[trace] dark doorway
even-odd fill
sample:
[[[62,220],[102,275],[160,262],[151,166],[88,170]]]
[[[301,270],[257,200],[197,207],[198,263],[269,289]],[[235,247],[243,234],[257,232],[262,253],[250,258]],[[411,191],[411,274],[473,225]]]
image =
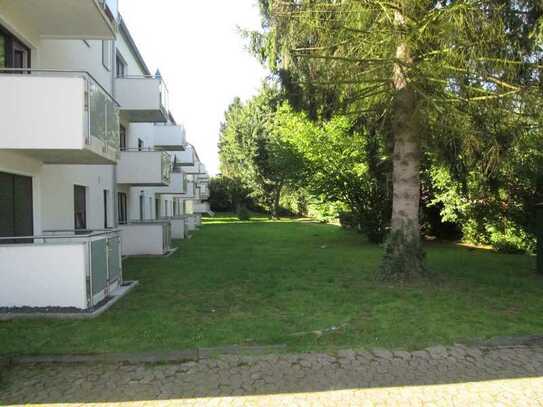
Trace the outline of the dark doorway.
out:
[[[0,172],[0,237],[33,236],[33,201],[32,178],[28,177]]]

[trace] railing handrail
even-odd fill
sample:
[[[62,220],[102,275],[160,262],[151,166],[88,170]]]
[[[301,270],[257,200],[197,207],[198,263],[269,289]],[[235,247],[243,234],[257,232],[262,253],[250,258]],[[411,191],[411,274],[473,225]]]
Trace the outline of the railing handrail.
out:
[[[24,73],[28,72],[45,73],[50,73],[73,74],[77,74],[85,76],[85,79],[89,79],[95,84],[115,103],[117,107],[121,106],[113,96],[98,82],[90,72],[82,70],[51,69],[43,68],[5,68],[1,67],[0,70],[0,74],[5,73],[4,71],[11,72],[19,72]]]
[[[165,150],[156,149],[155,147],[144,147],[142,148],[135,147],[131,148],[121,148],[120,151],[123,152],[165,152]]]
[[[117,234],[121,231],[117,229],[108,230],[106,231],[92,231],[92,233],[83,234],[85,233],[77,234],[74,232],[78,232],[85,232],[85,230],[68,230],[48,231],[44,231],[44,233],[60,233],[60,232],[64,233],[73,232],[75,234],[54,235],[42,234],[43,235],[22,236],[0,237],[0,242],[10,240],[51,239],[85,239],[102,236]]]

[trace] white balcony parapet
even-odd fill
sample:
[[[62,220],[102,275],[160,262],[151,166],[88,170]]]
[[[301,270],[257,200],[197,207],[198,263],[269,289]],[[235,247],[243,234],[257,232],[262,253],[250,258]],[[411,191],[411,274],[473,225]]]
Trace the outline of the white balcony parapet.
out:
[[[115,78],[115,96],[119,103],[122,114],[126,116],[127,120],[131,122],[167,122],[169,117],[168,90],[162,78],[157,76],[124,76]]]
[[[171,223],[167,220],[143,220],[141,221],[131,221],[126,224],[118,225],[121,231],[122,243],[122,254],[130,256],[147,255],[163,255],[171,251],[171,240],[172,236]]]
[[[170,183],[166,186],[156,187],[148,187],[146,190],[150,193],[161,195],[182,195],[186,193],[187,187],[187,183],[186,178],[182,172],[177,172],[173,171],[171,175]]]
[[[0,0],[0,19],[10,28],[15,29],[19,27],[27,28],[35,36],[34,40],[41,38],[63,39],[102,40],[113,40],[116,34],[117,0]]]
[[[122,267],[120,249],[121,248],[119,230],[105,230],[101,231],[58,231],[46,232],[39,236],[0,237],[0,307],[60,307],[86,309],[96,305],[122,284]]]
[[[193,212],[196,214],[211,213],[211,210],[208,202],[201,202],[197,203],[194,203],[193,208]]]
[[[153,123],[153,143],[156,149],[161,149],[167,151],[184,151],[187,143],[185,130],[183,126],[158,123]]]
[[[136,149],[134,150],[123,150],[120,154],[120,159],[117,168],[117,183],[135,186],[167,186],[171,184],[172,170],[172,160],[171,156],[168,152],[145,149],[141,150]]]
[[[118,160],[119,132],[119,113],[117,101],[86,72],[73,71],[13,69],[1,68],[0,73],[0,150],[14,150],[34,157],[45,163],[58,164],[112,164]]]

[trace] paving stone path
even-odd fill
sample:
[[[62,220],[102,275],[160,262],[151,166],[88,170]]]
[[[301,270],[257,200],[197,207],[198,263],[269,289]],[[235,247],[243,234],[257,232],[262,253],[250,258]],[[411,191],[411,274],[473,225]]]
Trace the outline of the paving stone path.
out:
[[[543,406],[543,344],[485,348],[460,346],[429,348],[423,351],[409,352],[391,352],[384,350],[368,352],[341,351],[336,354],[290,354],[255,356],[227,356],[177,364],[78,364],[20,365],[3,370],[0,385],[0,405],[44,404],[89,405],[113,404],[117,405],[184,406],[431,406]]]

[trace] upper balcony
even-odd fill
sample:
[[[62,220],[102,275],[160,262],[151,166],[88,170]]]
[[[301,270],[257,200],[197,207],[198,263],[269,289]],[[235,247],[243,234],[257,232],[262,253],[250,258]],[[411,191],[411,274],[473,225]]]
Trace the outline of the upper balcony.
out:
[[[129,126],[129,133],[132,139],[137,139],[148,140],[150,144],[154,145],[154,148],[158,150],[169,151],[185,151],[186,142],[185,129],[181,126],[174,125],[167,123],[131,123]]]
[[[176,166],[186,167],[190,167],[194,165],[194,155],[191,149],[187,149],[184,151],[176,151],[174,154],[174,162]],[[183,168],[183,171],[185,171],[185,168]]]
[[[115,97],[120,104],[120,108],[123,115],[126,115],[127,120],[131,122],[144,122],[148,123],[157,122],[167,122],[169,117],[168,100],[168,91],[163,80],[159,77],[153,76],[123,76],[115,79]]]
[[[167,151],[185,151],[186,142],[186,135],[184,127],[176,125],[154,123],[153,128],[153,141],[155,148]]]
[[[5,68],[0,71],[0,149],[16,151],[33,157],[47,164],[114,164],[118,158],[119,134],[119,113],[116,101],[87,72],[17,69],[9,69]]]
[[[117,0],[0,0],[0,16],[4,23],[14,29],[31,33],[35,39],[43,38],[62,39],[80,39],[113,40],[116,34]]]
[[[146,149],[140,150],[126,150],[121,152],[119,162],[117,166],[117,182],[120,184],[126,184],[134,186],[168,186],[171,181],[172,167],[170,154],[164,151],[158,151]]]
[[[182,172],[174,171],[171,175],[170,183],[166,186],[162,186],[158,187],[148,188],[148,192],[156,194],[173,195],[184,195],[187,190],[187,182],[186,178]]]

